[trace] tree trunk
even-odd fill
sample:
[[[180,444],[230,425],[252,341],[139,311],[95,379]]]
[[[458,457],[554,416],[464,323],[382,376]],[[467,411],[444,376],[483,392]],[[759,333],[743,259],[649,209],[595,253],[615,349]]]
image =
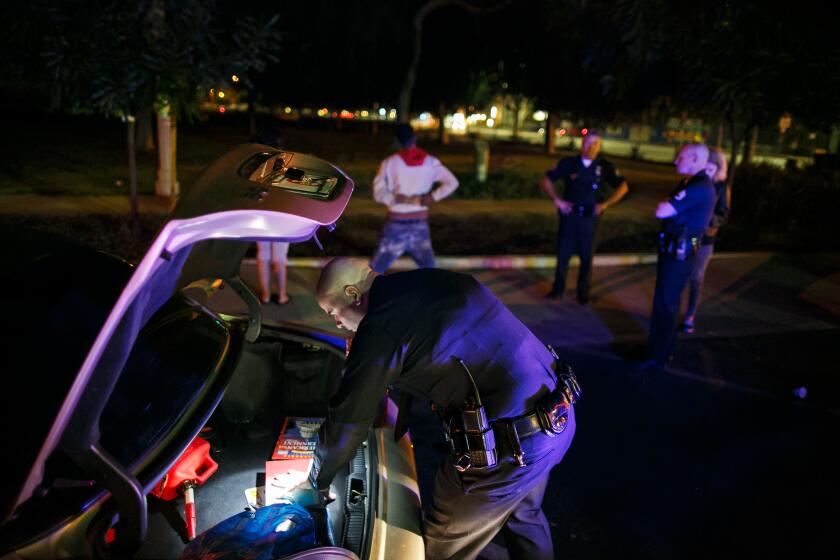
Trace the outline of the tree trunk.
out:
[[[716,144],[716,149],[722,149],[724,133],[724,123],[722,120],[718,125],[717,131]]]
[[[371,128],[371,134],[375,136],[379,133],[379,118],[380,120],[379,109],[380,107],[379,102],[374,102],[373,107],[372,121]]]
[[[167,103],[160,106],[157,112],[159,165],[156,186],[156,192],[157,196],[176,197],[179,193],[179,185],[177,180],[176,151],[177,137],[176,120],[172,112],[171,104]]]
[[[438,8],[446,5],[452,2],[452,0],[429,0],[418,9],[413,19],[413,25],[414,31],[412,57],[410,64],[408,65],[399,96],[397,109],[398,113],[398,122],[405,123],[409,122],[409,117],[411,97],[421,56],[422,48],[422,32],[424,19],[430,12]]]
[[[832,126],[828,146],[828,153],[834,154],[838,153],[838,147],[840,147],[840,124],[836,124]]]
[[[482,184],[486,182],[489,164],[490,151],[489,142],[482,139],[477,139],[475,143],[475,157],[476,177],[478,182]]]
[[[751,163],[756,152],[758,130],[758,126],[755,124],[750,124],[745,133],[745,139],[742,163],[747,164]]]
[[[545,137],[544,142],[546,154],[551,155],[555,154],[555,135],[557,118],[555,113],[549,112],[545,130]]]
[[[440,100],[438,110],[439,119],[438,134],[438,140],[441,145],[449,145],[449,135],[448,131],[445,127],[444,120],[445,116],[446,108],[445,102]]]
[[[429,0],[417,10],[413,19],[414,34],[413,43],[412,59],[407,68],[398,99],[398,122],[405,123],[409,121],[410,104],[412,92],[421,56],[422,46],[422,30],[425,17],[431,12],[438,8],[452,4],[474,13],[485,13],[494,12],[510,4],[512,0],[503,0],[491,7],[481,8],[472,5],[471,3],[457,0]]]
[[[145,107],[138,110],[136,118],[136,141],[135,146],[148,153],[154,152],[155,146],[153,135],[152,117],[153,116],[151,107]]]
[[[515,95],[514,119],[512,133],[512,139],[514,140],[518,139],[519,133],[519,127],[520,115],[522,100],[522,95]]]
[[[734,117],[729,113],[726,118],[728,122],[731,141],[730,155],[729,168],[729,172],[732,176],[737,163],[738,146],[739,144],[736,132]]]
[[[405,123],[409,121],[410,102],[418,68],[422,50],[422,26],[429,4],[425,4],[416,14],[414,20],[414,31],[412,57],[410,64],[408,65],[399,96],[397,109],[398,115],[398,122]]]
[[[134,115],[126,115],[127,133],[127,142],[129,173],[129,183],[132,237],[135,242],[139,241],[140,235],[139,211],[137,185],[137,170],[135,134],[136,134],[136,121]]]

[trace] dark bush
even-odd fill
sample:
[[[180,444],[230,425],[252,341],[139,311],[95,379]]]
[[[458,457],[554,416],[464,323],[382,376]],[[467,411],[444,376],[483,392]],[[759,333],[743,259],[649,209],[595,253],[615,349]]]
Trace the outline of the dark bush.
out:
[[[820,245],[827,248],[838,244],[830,238],[836,233],[836,210],[840,204],[840,172],[822,171],[812,168],[804,170],[783,170],[761,164],[760,166],[742,166],[737,170],[732,189],[732,210],[730,227],[751,231],[755,235],[786,237],[789,243],[799,241],[803,247]]]
[[[456,174],[460,185],[453,195],[454,198],[467,199],[510,199],[539,198],[543,196],[538,183],[543,175],[518,169],[509,169],[500,171],[488,173],[486,183],[479,183],[474,173]]]

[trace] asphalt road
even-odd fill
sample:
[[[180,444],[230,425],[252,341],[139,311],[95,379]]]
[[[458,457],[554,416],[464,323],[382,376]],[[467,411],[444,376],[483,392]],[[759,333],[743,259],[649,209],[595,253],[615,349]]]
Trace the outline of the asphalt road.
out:
[[[593,302],[580,307],[571,296],[559,303],[548,303],[540,296],[548,290],[551,270],[474,271],[544,342],[554,345],[580,376],[585,393],[577,408],[578,432],[566,459],[553,471],[543,506],[553,528],[557,558],[637,558],[824,557],[837,548],[840,517],[840,461],[835,453],[840,431],[840,255],[758,255],[714,259],[710,265],[696,334],[680,336],[675,360],[663,375],[641,378],[632,367],[644,348],[655,273],[654,266],[597,267],[594,271]],[[411,426],[423,496],[427,498],[435,469],[443,453],[441,433],[422,405],[417,404]],[[310,295],[318,270],[291,268],[289,276],[292,305],[266,307],[266,316],[331,326]],[[487,557],[506,558],[501,540]],[[806,387],[807,398],[794,397],[794,388]],[[246,266],[242,276],[253,283],[253,270]]]

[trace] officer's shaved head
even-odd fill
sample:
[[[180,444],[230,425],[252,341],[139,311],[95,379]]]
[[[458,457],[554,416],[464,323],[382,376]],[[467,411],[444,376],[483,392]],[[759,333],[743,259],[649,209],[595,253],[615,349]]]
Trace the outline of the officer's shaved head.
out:
[[[358,258],[342,257],[336,257],[329,262],[323,269],[317,283],[316,292],[316,298],[333,294],[338,292],[343,293],[345,286],[361,284],[367,277],[371,270],[366,260]]]
[[[589,131],[587,135],[582,138],[581,145],[581,154],[584,158],[593,160],[597,158],[601,150],[602,141],[600,133],[596,131]]]
[[[700,172],[705,170],[709,157],[709,148],[704,144],[688,144],[683,146],[674,162],[680,174],[692,176]]]
[[[328,263],[322,271],[317,284],[315,296],[319,307],[335,321],[337,327],[355,332],[367,312],[368,292],[374,280],[378,274],[369,267],[368,262],[362,259],[345,257],[337,257]]]

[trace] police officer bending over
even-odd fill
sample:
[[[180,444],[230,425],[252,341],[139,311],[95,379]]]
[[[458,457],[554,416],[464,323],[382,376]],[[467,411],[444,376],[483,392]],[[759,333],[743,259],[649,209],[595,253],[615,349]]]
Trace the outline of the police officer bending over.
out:
[[[602,141],[599,133],[591,132],[582,139],[580,155],[563,159],[542,178],[541,187],[557,206],[560,223],[557,238],[557,260],[554,285],[546,297],[560,299],[564,294],[569,260],[574,251],[580,255],[580,265],[577,286],[577,300],[583,304],[588,302],[597,218],[608,208],[621,200],[629,190],[626,181],[609,162],[599,156]],[[554,183],[562,178],[565,185],[562,198],[556,194]],[[614,189],[608,199],[605,190]]]
[[[316,451],[310,481],[323,495],[339,469],[346,465],[364,439],[376,415],[380,398],[390,386],[432,402],[451,444],[450,458],[441,465],[425,520],[426,558],[475,558],[503,527],[511,558],[554,558],[550,530],[541,505],[550,472],[569,449],[575,430],[573,403],[580,392],[573,374],[484,286],[469,275],[429,268],[383,276],[371,270],[363,260],[340,257],[330,262],[323,270],[316,289],[317,304],[341,327],[356,333]]]
[[[675,160],[677,170],[684,178],[671,198],[658,204],[655,211],[656,217],[662,220],[659,239],[656,283],[650,327],[650,348],[652,360],[642,366],[662,368],[671,356],[674,348],[681,297],[694,267],[695,255],[707,226],[710,221],[715,203],[715,190],[712,182],[705,170],[709,156],[709,149],[703,144],[691,144],[683,147]]]

